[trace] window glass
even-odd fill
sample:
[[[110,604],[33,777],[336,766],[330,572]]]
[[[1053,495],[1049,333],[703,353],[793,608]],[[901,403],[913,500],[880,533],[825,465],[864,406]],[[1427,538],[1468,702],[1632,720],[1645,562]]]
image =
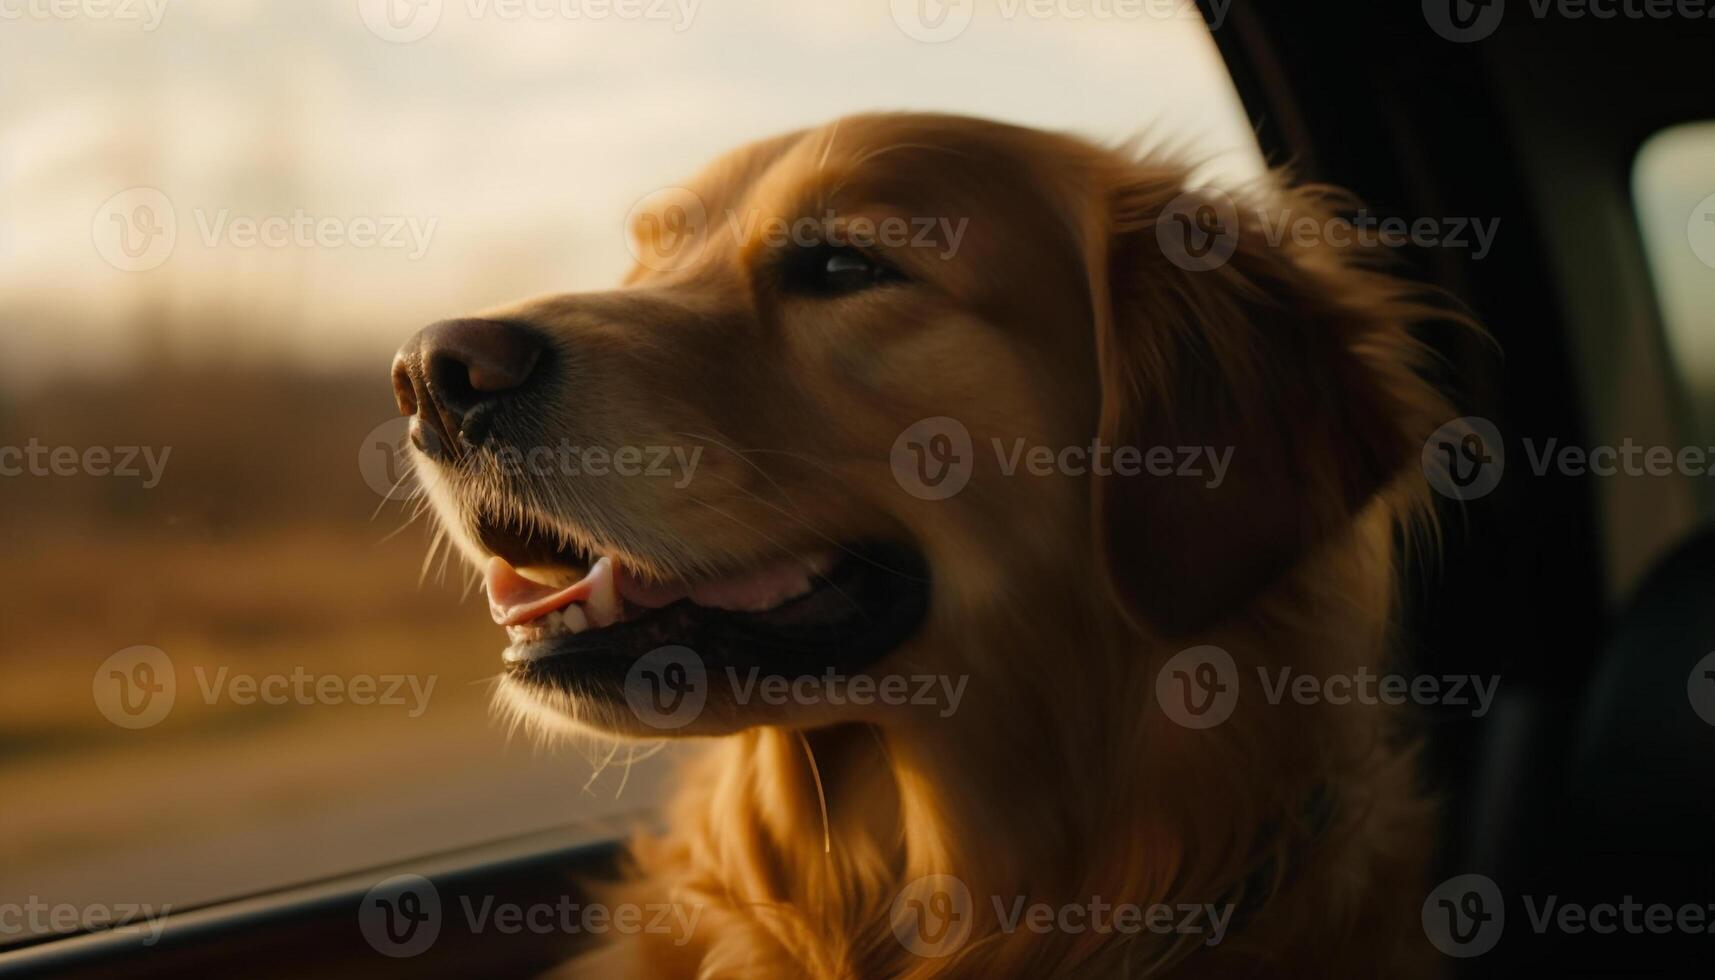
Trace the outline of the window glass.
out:
[[[1692,428],[1687,441],[1709,446],[1715,438],[1715,121],[1678,126],[1654,136],[1638,153],[1633,178],[1634,197],[1669,348],[1683,390]]]
[[[695,1],[636,5],[224,0],[181,4],[34,4],[0,34],[0,447],[9,448],[0,506],[0,904],[182,907],[444,849],[648,808],[666,784],[665,754],[628,766],[637,750],[546,748],[492,720],[488,702],[501,642],[463,567],[428,551],[429,532],[394,495],[389,447],[399,436],[386,371],[393,349],[421,324],[538,292],[610,287],[630,262],[621,223],[634,202],[741,142],[866,108],[947,109],[1120,140],[1139,135],[1179,144],[1229,177],[1259,173],[1259,153],[1205,23],[1179,4],[1037,6],[919,0],[859,4]],[[0,944],[21,938],[7,919]]]

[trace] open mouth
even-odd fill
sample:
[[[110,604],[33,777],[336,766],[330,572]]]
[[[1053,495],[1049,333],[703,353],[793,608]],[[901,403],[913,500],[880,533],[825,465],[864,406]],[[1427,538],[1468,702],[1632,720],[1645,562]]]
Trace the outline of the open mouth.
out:
[[[666,646],[687,647],[708,666],[793,676],[860,672],[904,642],[921,624],[928,609],[928,566],[914,548],[896,544],[870,542],[759,563],[691,581],[644,580],[621,555],[558,546],[496,526],[483,525],[477,536],[491,556],[484,571],[492,618],[507,631],[509,645],[503,655],[508,676],[519,681],[585,697],[618,697],[628,671],[638,658]]]

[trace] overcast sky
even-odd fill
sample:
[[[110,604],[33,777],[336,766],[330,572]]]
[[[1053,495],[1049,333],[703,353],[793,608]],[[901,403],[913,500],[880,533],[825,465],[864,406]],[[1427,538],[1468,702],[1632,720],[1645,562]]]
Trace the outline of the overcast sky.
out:
[[[287,356],[322,365],[379,363],[418,324],[539,291],[606,287],[629,265],[621,222],[636,199],[690,175],[709,157],[742,141],[869,108],[956,110],[1117,140],[1147,130],[1231,155],[1225,169],[1243,175],[1258,167],[1250,131],[1202,21],[1171,13],[1171,0],[1143,0],[1140,16],[1097,16],[1116,7],[1062,0],[1087,16],[1038,18],[981,0],[965,29],[960,0],[616,0],[399,0],[106,0],[118,13],[93,0],[71,21],[7,0],[0,30],[0,369],[13,377],[42,377],[67,364],[123,363],[137,347],[145,319],[180,345],[220,357]],[[244,242],[245,219],[334,219],[355,240],[371,218],[399,247],[324,240],[267,247]],[[170,251],[114,255],[118,235],[174,229]]]

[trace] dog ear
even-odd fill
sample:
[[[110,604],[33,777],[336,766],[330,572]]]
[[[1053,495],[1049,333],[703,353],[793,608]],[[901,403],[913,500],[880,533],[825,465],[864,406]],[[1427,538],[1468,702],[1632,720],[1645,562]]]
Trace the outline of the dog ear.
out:
[[[1415,458],[1421,447],[1415,417],[1433,415],[1434,395],[1412,369],[1416,350],[1406,326],[1426,311],[1406,287],[1327,244],[1302,244],[1303,234],[1285,235],[1286,222],[1311,217],[1325,230],[1329,211],[1313,194],[1280,194],[1271,210],[1257,211],[1216,192],[1183,193],[1177,174],[1128,180],[1112,197],[1092,273],[1102,391],[1098,438],[1107,448],[1134,447],[1153,465],[1112,468],[1093,482],[1096,547],[1118,601],[1142,625],[1169,636],[1185,635],[1237,612],[1321,542],[1348,525],[1356,513]],[[1200,447],[1195,474],[1179,472],[1191,447]],[[1230,452],[1224,473],[1213,462]]]

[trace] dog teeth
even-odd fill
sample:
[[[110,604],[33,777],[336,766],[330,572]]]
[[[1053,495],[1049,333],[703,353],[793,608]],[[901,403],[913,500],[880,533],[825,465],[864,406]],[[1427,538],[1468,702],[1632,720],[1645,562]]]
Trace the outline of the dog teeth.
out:
[[[591,585],[591,592],[584,605],[586,622],[598,628],[604,628],[618,621],[620,613],[620,599],[617,591],[614,564],[611,558],[603,556],[591,567],[585,578]]]
[[[589,619],[581,605],[573,604],[529,623],[506,627],[506,633],[512,644],[505,652],[504,659],[508,662],[534,660],[551,652],[535,646],[559,636],[581,633],[590,628]]]

